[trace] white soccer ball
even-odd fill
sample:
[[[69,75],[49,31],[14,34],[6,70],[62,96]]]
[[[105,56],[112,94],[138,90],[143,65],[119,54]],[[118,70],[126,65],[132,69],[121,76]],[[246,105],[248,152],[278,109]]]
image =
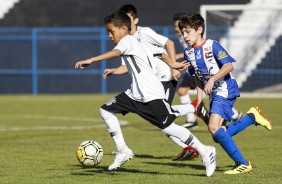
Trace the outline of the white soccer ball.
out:
[[[91,140],[86,140],[88,141],[83,141],[78,147],[76,152],[76,156],[79,162],[84,166],[90,167],[92,166],[96,166],[102,161],[103,157],[103,150],[101,145],[95,141]]]

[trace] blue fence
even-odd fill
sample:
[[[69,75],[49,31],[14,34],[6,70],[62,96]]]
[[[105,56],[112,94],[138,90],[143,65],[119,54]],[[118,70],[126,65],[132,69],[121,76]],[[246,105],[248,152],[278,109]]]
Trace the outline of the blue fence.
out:
[[[105,80],[102,79],[102,73],[106,67],[117,67],[120,63],[120,58],[114,59],[118,62],[111,62],[103,61],[88,68],[83,71],[74,69],[74,62],[85,59],[110,50],[114,47],[112,41],[108,39],[108,34],[104,27],[95,27],[93,28],[0,28],[0,49],[1,55],[0,80],[2,85],[0,93],[31,93],[34,95],[41,93],[86,93],[99,92],[104,93],[123,90],[128,86],[129,81],[128,77],[117,77],[114,83],[111,79]],[[174,31],[172,27],[161,26],[153,28],[158,32],[170,38],[175,39]]]
[[[35,95],[40,94],[65,93],[98,93],[119,92],[128,88],[130,84],[130,77],[125,75],[110,77],[106,80],[102,79],[102,74],[105,68],[119,67],[120,63],[120,58],[112,59],[108,61],[102,61],[94,64],[84,70],[75,70],[74,65],[77,61],[89,58],[112,49],[114,46],[111,40],[109,40],[108,35],[104,27],[94,27],[92,28],[0,28],[0,59],[1,63],[0,68],[0,94],[31,94]],[[281,84],[282,77],[281,73],[282,67],[280,59],[281,57],[282,36],[267,55],[267,56],[240,90],[251,91],[272,85]],[[156,26],[152,28],[157,32],[175,41],[176,49],[179,53],[184,49],[179,45],[172,26]],[[217,40],[226,32],[226,28],[217,27],[217,29],[211,27],[207,30],[209,38]],[[258,81],[259,78],[268,79],[263,83]],[[270,70],[273,73],[269,74]]]

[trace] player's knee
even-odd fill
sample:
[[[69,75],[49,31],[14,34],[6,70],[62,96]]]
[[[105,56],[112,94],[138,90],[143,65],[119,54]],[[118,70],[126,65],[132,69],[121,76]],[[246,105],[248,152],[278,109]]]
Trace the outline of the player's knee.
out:
[[[183,96],[187,94],[188,90],[189,89],[183,88],[179,88],[178,90],[178,94],[181,96]]]
[[[208,128],[209,132],[213,135],[217,130],[218,128],[215,124],[211,123],[209,123]]]
[[[99,109],[101,117],[105,120],[110,119],[113,115],[111,112],[107,111],[102,108]]]

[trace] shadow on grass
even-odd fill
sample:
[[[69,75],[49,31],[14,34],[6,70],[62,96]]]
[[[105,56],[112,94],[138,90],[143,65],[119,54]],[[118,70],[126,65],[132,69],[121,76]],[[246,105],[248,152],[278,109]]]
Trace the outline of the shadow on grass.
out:
[[[142,162],[144,163],[152,165],[162,165],[166,166],[179,167],[189,167],[196,170],[205,170],[205,167],[202,165],[198,164],[194,164],[190,162],[183,163],[177,162],[171,163],[167,163],[151,162]]]
[[[169,156],[164,156],[160,157],[146,154],[135,154],[135,157],[138,158],[153,159],[173,159],[173,157]]]
[[[170,175],[174,176],[177,175],[182,176],[180,175],[187,176],[187,175],[194,176],[200,176],[202,177],[206,175],[204,174],[198,174],[180,173],[167,173],[156,171],[147,171],[135,169],[119,168],[117,169],[119,170],[112,171],[108,171],[108,168],[104,166],[102,166],[100,167],[88,169],[82,169],[81,172],[72,172],[71,175],[78,176],[91,176],[99,174],[112,175],[117,175],[123,173],[129,174],[130,173],[134,174],[136,173],[140,174],[157,175],[166,175],[164,176]]]

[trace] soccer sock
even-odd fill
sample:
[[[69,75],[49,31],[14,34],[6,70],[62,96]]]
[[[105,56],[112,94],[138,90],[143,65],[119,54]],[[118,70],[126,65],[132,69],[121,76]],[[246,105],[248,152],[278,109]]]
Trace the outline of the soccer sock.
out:
[[[183,104],[181,105],[174,105],[170,107],[173,109],[173,110],[178,112],[179,113],[178,117],[181,116],[185,115],[189,113],[194,113],[195,109],[193,105],[191,104]]]
[[[179,97],[180,99],[181,104],[186,104],[191,103],[191,100],[189,95],[187,92],[187,94]]]
[[[176,123],[172,123],[171,125],[164,129],[162,129],[163,132],[169,136],[171,136],[175,137],[179,139],[184,143],[187,145],[194,147],[199,153],[202,157],[205,153],[206,151],[206,146],[199,141],[189,130],[185,128],[175,124]]]
[[[112,113],[105,110],[101,108],[100,109],[100,113],[106,124],[109,132],[116,145],[118,151],[122,150],[123,148],[127,147],[124,139],[123,136],[120,126],[120,124],[116,116]]]
[[[246,165],[248,165],[248,163],[244,158],[237,146],[236,144],[229,134],[225,132],[226,131],[222,128],[220,128],[214,133],[213,137],[214,136],[223,148],[227,153],[236,163],[240,163]]]
[[[253,114],[248,114],[246,115],[240,119],[236,121],[235,121],[227,126],[226,129],[226,133],[230,135],[231,137],[239,133],[245,129],[249,126],[256,123],[255,120],[255,118]]]
[[[237,111],[233,106],[232,110],[234,114],[232,115],[232,119],[237,119],[239,115],[238,109]]]
[[[191,103],[191,99],[188,93],[186,95],[180,96],[180,100],[181,104],[189,104]],[[196,120],[196,116],[194,115],[194,111],[190,112],[190,111],[186,114],[187,118],[187,122],[195,122]]]
[[[173,136],[169,136],[169,138],[179,146],[183,148],[187,148],[185,147],[189,146],[184,143],[178,138]]]

